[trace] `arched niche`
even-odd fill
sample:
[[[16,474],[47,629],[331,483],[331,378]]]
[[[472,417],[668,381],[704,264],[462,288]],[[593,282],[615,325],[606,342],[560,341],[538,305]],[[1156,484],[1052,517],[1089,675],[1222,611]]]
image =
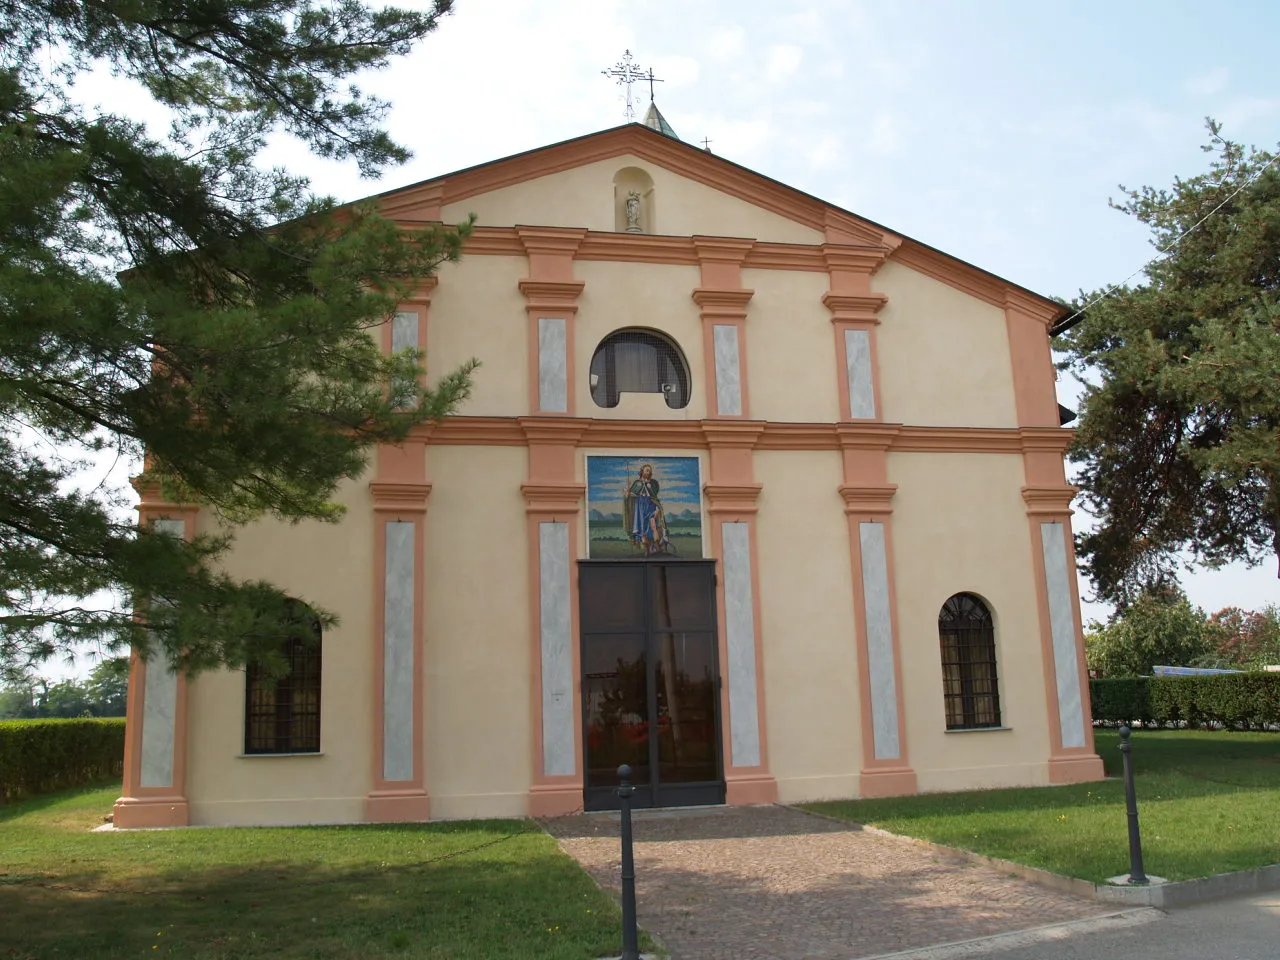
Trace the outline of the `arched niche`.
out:
[[[652,177],[639,167],[627,167],[619,170],[613,178],[614,190],[615,231],[622,232],[652,234],[656,233],[655,191]]]

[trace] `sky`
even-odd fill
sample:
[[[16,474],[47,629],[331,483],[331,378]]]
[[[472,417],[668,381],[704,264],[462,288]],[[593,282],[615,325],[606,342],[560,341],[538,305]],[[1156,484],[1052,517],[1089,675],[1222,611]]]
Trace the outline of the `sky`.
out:
[[[375,181],[361,179],[353,166],[318,160],[295,143],[277,140],[265,159],[311,177],[316,191],[350,200],[623,123],[622,90],[602,73],[630,50],[639,66],[656,71],[658,105],[681,138],[758,171],[1046,295],[1069,297],[1126,279],[1154,255],[1144,228],[1107,204],[1126,187],[1162,186],[1206,168],[1204,117],[1220,120],[1224,137],[1272,150],[1280,140],[1279,3],[1235,0],[1214,6],[1185,1],[1044,3],[935,0],[767,4],[754,0],[652,0],[642,3],[594,0],[457,0],[456,11],[410,55],[360,85],[391,103],[387,127],[416,156]],[[1254,608],[1280,600],[1273,559],[1260,568],[1188,573],[1182,579],[1192,601],[1211,611],[1230,604]],[[120,82],[100,77],[89,93],[106,109],[138,116],[146,105]],[[1064,377],[1058,394],[1069,407],[1079,388]],[[1085,620],[1105,617],[1108,608],[1085,601]],[[635,91],[641,111],[648,103],[647,85]]]

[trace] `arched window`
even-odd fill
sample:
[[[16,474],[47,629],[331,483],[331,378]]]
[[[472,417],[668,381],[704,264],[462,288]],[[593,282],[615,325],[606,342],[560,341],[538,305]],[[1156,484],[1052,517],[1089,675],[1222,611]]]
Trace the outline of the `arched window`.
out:
[[[319,753],[320,749],[320,708],[322,645],[322,627],[314,613],[299,601],[293,607],[295,614],[290,634],[280,646],[287,672],[275,678],[260,664],[250,664],[246,670],[245,726],[245,754]]]
[[[685,408],[690,398],[690,380],[687,366],[681,353],[673,342],[652,331],[637,329],[623,329],[610,334],[597,347],[590,364],[590,387],[592,397],[597,406],[610,408],[618,406],[621,393],[659,393],[664,395],[667,406],[673,409]]]
[[[949,598],[942,607],[938,618],[943,675],[946,724],[948,729],[995,727],[1001,726],[993,618],[982,600],[972,594],[960,593]]]

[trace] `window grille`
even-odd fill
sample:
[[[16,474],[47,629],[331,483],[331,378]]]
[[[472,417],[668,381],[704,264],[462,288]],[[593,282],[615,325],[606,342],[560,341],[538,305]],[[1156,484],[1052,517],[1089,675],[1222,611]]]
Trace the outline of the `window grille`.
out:
[[[311,616],[312,635],[308,637],[290,637],[283,645],[283,654],[289,667],[284,675],[273,680],[260,665],[250,665],[246,671],[245,754],[317,753],[320,749],[320,692],[322,649],[322,631],[319,623]]]
[[[592,397],[597,406],[609,408],[616,407],[623,392],[664,394],[666,405],[674,410],[684,408],[690,400],[690,380],[687,365],[675,344],[658,334],[643,330],[629,329],[615,332],[602,341],[594,353],[590,367],[590,384]]]
[[[978,597],[962,592],[949,598],[943,606],[938,617],[942,663],[947,729],[997,727],[1001,725],[993,618],[986,606]]]

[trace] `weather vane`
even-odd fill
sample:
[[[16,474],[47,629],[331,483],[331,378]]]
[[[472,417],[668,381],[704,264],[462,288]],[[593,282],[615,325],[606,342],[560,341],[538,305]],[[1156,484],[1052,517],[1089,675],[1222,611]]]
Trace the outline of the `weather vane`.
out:
[[[626,96],[626,106],[625,115],[627,122],[635,121],[635,110],[633,105],[632,84],[638,81],[648,80],[650,86],[651,102],[653,98],[653,84],[663,80],[654,77],[652,67],[646,72],[637,66],[628,48],[625,52],[623,57],[613,68],[601,71],[603,75],[615,78],[617,83],[625,88]]]

